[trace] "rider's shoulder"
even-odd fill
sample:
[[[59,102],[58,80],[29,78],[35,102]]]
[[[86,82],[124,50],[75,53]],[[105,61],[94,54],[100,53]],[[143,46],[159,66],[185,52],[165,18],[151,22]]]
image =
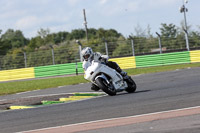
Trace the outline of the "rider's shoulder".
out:
[[[94,55],[99,56],[101,56],[101,53],[99,52],[94,52]]]

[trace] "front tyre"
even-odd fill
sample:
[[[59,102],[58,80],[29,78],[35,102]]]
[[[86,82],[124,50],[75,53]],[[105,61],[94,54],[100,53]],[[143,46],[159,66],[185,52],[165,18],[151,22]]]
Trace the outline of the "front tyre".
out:
[[[125,81],[127,82],[128,86],[129,87],[125,90],[129,93],[134,93],[135,92],[137,87],[136,84],[133,79],[129,76],[128,77]]]
[[[112,86],[111,88],[109,84],[107,84],[107,82],[102,78],[97,78],[96,81],[95,81],[99,88],[103,90],[101,91],[103,91],[109,95],[112,96],[116,95],[116,91]]]

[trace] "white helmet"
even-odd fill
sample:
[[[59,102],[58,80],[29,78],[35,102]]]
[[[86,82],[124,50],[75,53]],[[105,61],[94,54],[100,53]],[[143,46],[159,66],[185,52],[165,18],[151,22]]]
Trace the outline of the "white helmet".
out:
[[[93,52],[91,48],[89,47],[85,47],[81,52],[83,59],[87,61],[90,60],[93,55]]]

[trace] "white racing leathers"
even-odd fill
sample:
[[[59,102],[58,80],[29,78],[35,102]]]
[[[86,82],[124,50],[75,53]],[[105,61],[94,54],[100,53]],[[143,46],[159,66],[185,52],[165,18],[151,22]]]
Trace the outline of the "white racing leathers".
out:
[[[86,61],[84,59],[82,66],[85,72],[89,66],[91,66],[92,61],[97,62],[104,62],[104,63],[108,61],[109,57],[106,55],[101,55],[101,53],[97,52],[95,52],[90,60]]]

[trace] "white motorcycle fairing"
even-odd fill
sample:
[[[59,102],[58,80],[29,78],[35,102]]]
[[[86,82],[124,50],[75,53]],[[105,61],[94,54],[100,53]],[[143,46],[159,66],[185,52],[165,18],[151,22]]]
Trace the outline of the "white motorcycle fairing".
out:
[[[86,69],[84,77],[86,80],[90,80],[92,83],[96,84],[95,81],[96,79],[100,77],[101,78],[105,79],[105,82],[106,80],[107,84],[110,84],[112,81],[112,84],[117,92],[125,90],[128,86],[126,82],[124,81],[122,76],[115,70],[107,66],[106,65],[99,62],[96,62],[92,61],[91,65]]]

